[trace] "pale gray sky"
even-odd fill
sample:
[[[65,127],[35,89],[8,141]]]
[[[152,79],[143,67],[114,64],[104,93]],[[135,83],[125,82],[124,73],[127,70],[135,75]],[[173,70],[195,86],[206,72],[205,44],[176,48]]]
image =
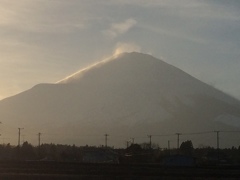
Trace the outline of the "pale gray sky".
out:
[[[116,52],[131,51],[138,51],[151,54],[185,71],[193,76],[218,88],[240,99],[240,0],[235,0],[118,0],[0,0],[0,75],[0,99],[13,95],[28,89],[39,83],[53,83],[73,73],[86,66],[110,56]]]

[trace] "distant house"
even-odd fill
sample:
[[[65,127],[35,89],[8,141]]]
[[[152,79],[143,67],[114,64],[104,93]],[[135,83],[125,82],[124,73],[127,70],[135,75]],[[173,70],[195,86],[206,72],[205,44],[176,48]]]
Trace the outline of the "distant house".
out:
[[[196,161],[195,158],[194,158],[190,156],[180,155],[175,155],[171,156],[165,157],[162,159],[162,165],[167,166],[176,166],[189,167],[194,166],[196,165]]]
[[[95,148],[97,149],[92,149],[84,150],[82,160],[82,162],[87,163],[119,163],[119,159],[118,154],[112,151],[112,150],[100,148]]]

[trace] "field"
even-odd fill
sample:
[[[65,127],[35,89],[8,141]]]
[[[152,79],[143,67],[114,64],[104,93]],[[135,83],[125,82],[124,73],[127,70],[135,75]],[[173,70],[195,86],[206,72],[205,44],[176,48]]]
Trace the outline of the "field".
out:
[[[240,166],[211,167],[184,167],[179,168],[175,167],[163,167],[159,165],[153,164],[152,165],[146,164],[137,165],[137,164],[96,164],[69,163],[63,162],[0,162],[0,179],[15,180],[38,180],[42,179],[47,180],[72,180],[76,179],[85,180],[90,180],[94,179],[103,180],[122,179],[127,180],[153,180],[164,179],[168,180],[175,179],[231,179],[240,179]]]

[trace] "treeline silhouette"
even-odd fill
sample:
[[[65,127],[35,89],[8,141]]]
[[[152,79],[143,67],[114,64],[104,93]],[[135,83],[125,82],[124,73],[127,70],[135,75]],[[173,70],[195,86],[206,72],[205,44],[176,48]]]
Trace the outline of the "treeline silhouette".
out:
[[[0,160],[35,160],[56,161],[67,161],[65,160],[72,161],[81,161],[82,147],[76,147],[75,145],[71,145],[51,144],[43,144],[39,146],[34,146],[29,143],[26,141],[20,146],[13,146],[9,144],[4,145],[0,145]]]
[[[42,144],[39,146],[34,146],[26,141],[20,146],[14,146],[7,144],[0,145],[0,161],[56,161],[79,162],[84,162],[85,156],[93,156],[92,159],[97,157],[93,153],[101,152],[99,156],[113,155],[119,159],[119,161],[115,161],[113,162],[126,163],[160,163],[163,159],[167,157],[179,155],[193,158],[200,163],[204,164],[212,164],[216,163],[229,164],[240,164],[240,147],[235,147],[222,149],[218,149],[210,147],[202,147],[194,148],[192,142],[188,140],[189,141],[182,142],[179,149],[176,148],[172,149],[161,149],[157,144],[150,147],[147,143],[137,144],[133,144],[133,143],[126,148],[115,149],[110,147],[100,146],[102,147],[88,146],[63,145],[61,144]]]

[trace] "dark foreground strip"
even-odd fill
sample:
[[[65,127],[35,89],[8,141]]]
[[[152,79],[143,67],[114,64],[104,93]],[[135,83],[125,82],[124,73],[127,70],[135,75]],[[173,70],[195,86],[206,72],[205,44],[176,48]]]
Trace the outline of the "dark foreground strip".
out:
[[[77,163],[55,162],[36,162],[0,162],[0,179],[15,180],[38,180],[42,179],[47,180],[73,180],[77,179],[82,180],[89,180],[94,179],[102,180],[123,179],[130,180],[134,179],[139,180],[155,180],[162,179],[166,180],[177,179],[194,179],[198,180],[207,179],[240,179],[240,166],[208,167],[164,167],[157,164],[87,164]]]

